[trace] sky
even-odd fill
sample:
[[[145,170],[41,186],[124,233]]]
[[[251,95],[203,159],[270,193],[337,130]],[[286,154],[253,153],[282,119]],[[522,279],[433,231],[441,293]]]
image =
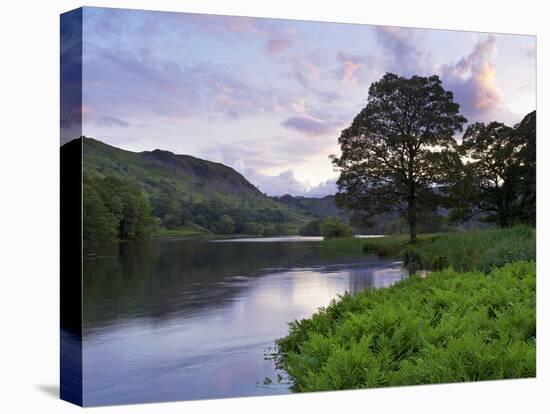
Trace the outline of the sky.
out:
[[[97,8],[85,8],[83,14],[82,77],[82,109],[83,134],[131,151],[162,149],[223,163],[234,168],[268,195],[322,196],[336,193],[336,174],[327,155],[338,153],[338,136],[366,104],[369,85],[388,71],[403,76],[438,74],[447,90],[451,90],[468,122],[497,120],[512,125],[536,107],[536,38],[532,36],[420,29],[364,25]]]

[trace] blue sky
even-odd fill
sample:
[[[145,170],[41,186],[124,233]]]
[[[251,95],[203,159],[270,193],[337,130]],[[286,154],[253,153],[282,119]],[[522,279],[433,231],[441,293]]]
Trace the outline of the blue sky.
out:
[[[404,76],[438,74],[446,88],[452,90],[469,122],[498,120],[512,125],[535,108],[535,36],[526,36],[329,23],[97,8],[85,8],[83,16],[83,77],[82,108],[83,134],[132,151],[164,149],[227,164],[242,173],[263,191],[270,195],[285,194],[318,196],[335,193],[335,174],[328,158],[329,154],[338,152],[337,140],[339,133],[365,105],[369,85],[388,71]]]

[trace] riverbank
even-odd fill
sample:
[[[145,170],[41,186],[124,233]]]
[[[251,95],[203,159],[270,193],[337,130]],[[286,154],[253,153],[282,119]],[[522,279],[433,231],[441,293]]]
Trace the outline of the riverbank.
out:
[[[325,249],[357,249],[381,255],[400,255],[403,259],[421,262],[426,268],[438,269],[425,278],[412,277],[386,289],[364,291],[355,295],[346,295],[317,312],[310,318],[292,322],[287,336],[277,341],[276,363],[288,373],[296,392],[499,379],[532,377],[536,375],[535,230],[521,226],[512,228],[421,236],[412,248],[404,237],[394,236],[385,238],[333,240],[322,242]]]
[[[488,271],[495,266],[501,266],[507,263],[519,260],[535,260],[536,254],[536,233],[534,229],[528,226],[521,225],[508,228],[498,228],[460,232],[418,235],[417,243],[413,245],[409,244],[407,235],[392,235],[385,237],[359,239],[355,238],[337,239],[328,239],[323,242],[323,248],[330,250],[346,250],[353,251],[360,250],[368,254],[374,254],[382,257],[389,256],[398,257],[405,262],[406,266],[431,270],[440,270],[450,266],[459,271],[479,270]]]

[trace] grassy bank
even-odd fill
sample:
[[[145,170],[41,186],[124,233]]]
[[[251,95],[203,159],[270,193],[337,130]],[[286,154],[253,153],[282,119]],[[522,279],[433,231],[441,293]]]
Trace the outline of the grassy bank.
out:
[[[535,260],[536,252],[536,243],[535,230],[527,226],[516,226],[508,228],[499,228],[461,232],[419,235],[416,245],[409,245],[407,235],[395,235],[377,238],[360,239],[352,238],[327,240],[323,242],[323,248],[329,251],[347,250],[352,251],[363,251],[369,254],[400,257],[406,264],[414,268],[420,268],[438,270],[451,266],[456,270],[464,271],[475,270],[489,271],[492,267],[501,266],[507,263],[519,260]]]
[[[400,254],[407,265],[411,261],[419,267],[438,270],[451,266],[456,270],[462,271],[479,270],[487,272],[494,267],[498,267],[511,262],[521,260],[536,260],[536,234],[533,228],[526,226],[516,226],[508,228],[497,228],[493,229],[436,235],[424,238],[416,246],[403,249]]]
[[[291,376],[294,392],[310,391],[500,379],[508,378],[531,377],[535,375],[535,262],[514,262],[486,273],[479,271],[462,273],[449,269],[435,272],[425,279],[414,277],[385,289],[366,291],[353,296],[345,295],[308,319],[291,323],[289,335],[277,341],[277,362]]]

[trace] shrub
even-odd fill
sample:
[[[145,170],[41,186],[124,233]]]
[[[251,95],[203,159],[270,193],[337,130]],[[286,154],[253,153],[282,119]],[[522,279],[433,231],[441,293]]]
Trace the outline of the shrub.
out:
[[[300,228],[299,230],[299,234],[303,236],[320,236],[321,234],[321,225],[319,221],[320,220],[312,220],[305,225]]]
[[[228,215],[222,215],[218,221],[214,224],[215,229],[218,234],[229,234],[234,233],[235,229],[235,223],[233,219],[233,218]]]
[[[264,227],[261,224],[253,222],[247,222],[244,227],[244,233],[250,235],[262,235],[264,231]]]
[[[172,229],[176,228],[181,225],[181,221],[180,221],[179,217],[176,216],[172,214],[168,213],[163,218],[161,223],[164,227],[168,229]]]
[[[334,219],[326,219],[321,223],[320,228],[320,232],[322,236],[327,238],[340,237],[348,237],[352,236],[353,232],[351,227]]]

